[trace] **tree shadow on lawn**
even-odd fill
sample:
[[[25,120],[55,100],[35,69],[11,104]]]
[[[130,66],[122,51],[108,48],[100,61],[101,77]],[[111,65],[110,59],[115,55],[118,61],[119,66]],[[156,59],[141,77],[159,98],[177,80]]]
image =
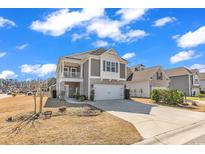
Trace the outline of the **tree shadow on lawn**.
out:
[[[64,100],[62,100],[54,98],[48,98],[46,102],[45,103],[44,107],[56,108],[64,106],[69,107],[87,107],[88,105],[87,104],[79,103],[80,104],[69,103]]]

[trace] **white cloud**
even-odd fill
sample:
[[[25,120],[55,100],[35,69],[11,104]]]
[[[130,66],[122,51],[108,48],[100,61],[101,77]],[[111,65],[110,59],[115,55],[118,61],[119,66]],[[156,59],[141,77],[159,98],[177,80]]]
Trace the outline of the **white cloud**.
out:
[[[7,53],[5,52],[0,52],[0,58],[4,57]]]
[[[198,69],[200,73],[201,72],[205,72],[205,65],[201,64],[194,64],[188,68],[193,69]]]
[[[129,52],[125,54],[122,56],[122,58],[127,59],[127,60],[132,58],[135,57],[136,54],[133,52]]]
[[[23,44],[15,47],[19,50],[22,50],[26,48],[27,46],[28,48],[28,44]]]
[[[109,43],[105,41],[101,40],[95,42],[94,41],[93,46],[98,47],[105,47],[109,45]]]
[[[114,40],[119,40],[121,38],[122,34],[120,29],[120,25],[118,21],[112,20],[111,20],[107,18],[108,19],[99,19],[95,20],[87,26],[87,31],[88,33],[92,33],[92,32],[96,33],[99,38],[110,38]]]
[[[2,17],[0,17],[0,29],[2,27],[6,27],[10,28],[11,27],[16,26],[15,22],[12,21],[8,19],[6,19]]]
[[[181,36],[178,34],[174,35],[173,34],[172,39],[174,39],[175,40],[179,38]]]
[[[200,57],[201,55],[196,53],[195,51],[191,50],[187,51],[182,51],[176,54],[170,58],[170,62],[173,64],[183,61],[196,58]]]
[[[123,33],[121,30],[121,26],[122,26],[120,22],[115,20],[112,20],[107,18],[105,19],[98,19],[94,21],[90,24],[88,25],[87,29],[87,33],[96,33],[99,38],[109,38],[113,40],[114,41],[122,42],[126,42],[142,38],[148,35],[147,34],[145,31],[141,30],[131,30],[126,33]]]
[[[177,20],[176,19],[175,17],[165,17],[160,19],[159,19],[155,21],[154,22],[153,26],[158,27],[164,26],[165,25],[169,23],[171,23]]]
[[[149,9],[137,8],[123,8],[116,12],[117,15],[121,15],[121,19],[123,24],[128,23],[132,21],[140,19],[148,10]]]
[[[7,70],[5,70],[1,72],[0,75],[0,79],[12,79],[17,77],[19,75],[16,75],[13,71]]]
[[[195,31],[190,31],[181,36],[177,39],[177,43],[179,47],[184,48],[188,48],[195,47],[202,44],[205,44],[205,26],[203,26],[201,27]]]
[[[52,13],[45,17],[45,18],[43,21],[39,20],[33,21],[31,26],[29,27],[33,30],[46,34],[54,36],[58,36],[62,35],[67,31],[71,29],[75,26],[79,26],[80,25],[84,22],[88,21],[97,17],[103,16],[104,14],[104,9],[92,8],[86,8],[79,11],[71,11],[68,9],[61,9]]]
[[[84,33],[78,34],[79,33],[76,33],[72,34],[71,38],[72,36],[72,41],[76,41],[83,38],[88,39],[90,38],[88,33]]]
[[[27,78],[26,81],[32,81],[32,79],[31,78]]]
[[[145,31],[141,30],[131,30],[126,34],[124,35],[126,39],[124,40],[129,41],[133,41],[134,40],[143,38],[148,35]]]
[[[41,64],[31,65],[25,64],[21,66],[21,72],[24,73],[32,74],[36,75],[40,77],[42,77],[51,73],[55,72],[56,68],[56,65],[54,64],[49,64],[39,65]]]
[[[114,20],[107,16],[104,9],[92,9],[88,8],[76,11],[71,11],[67,9],[62,9],[54,12],[46,16],[44,20],[40,20],[34,21],[30,27],[33,30],[54,36],[58,36],[62,35],[67,31],[75,27],[81,28],[81,30],[85,30],[84,32],[82,31],[81,34],[75,33],[71,35],[72,41],[75,41],[84,38],[88,39],[91,34],[95,34],[101,39],[108,38],[113,40],[111,41],[122,42],[126,42],[136,40],[148,35],[146,32],[142,30],[129,28],[130,30],[126,29],[126,27],[129,27],[130,22],[138,19],[142,17],[146,13],[148,9],[120,9],[115,13],[120,16],[120,20]]]

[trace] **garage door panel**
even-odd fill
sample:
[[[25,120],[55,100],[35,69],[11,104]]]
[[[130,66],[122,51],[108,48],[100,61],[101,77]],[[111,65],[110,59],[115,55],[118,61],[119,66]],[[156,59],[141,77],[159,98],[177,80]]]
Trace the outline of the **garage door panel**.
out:
[[[96,84],[94,85],[95,93],[95,100],[104,100],[119,99],[123,99],[124,97],[124,86],[122,85],[110,85],[100,84]]]

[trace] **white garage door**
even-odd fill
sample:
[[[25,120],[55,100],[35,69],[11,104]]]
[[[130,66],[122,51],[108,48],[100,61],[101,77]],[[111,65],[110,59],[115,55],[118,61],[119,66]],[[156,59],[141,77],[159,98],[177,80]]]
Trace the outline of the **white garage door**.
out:
[[[123,99],[124,97],[124,86],[122,85],[112,85],[100,84],[96,84],[94,85],[95,93],[95,100],[104,100],[119,99]]]

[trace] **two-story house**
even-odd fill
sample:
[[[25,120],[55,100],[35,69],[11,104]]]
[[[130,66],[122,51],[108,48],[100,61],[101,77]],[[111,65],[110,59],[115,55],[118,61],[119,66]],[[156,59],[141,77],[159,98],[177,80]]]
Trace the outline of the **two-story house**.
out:
[[[200,86],[200,91],[205,94],[205,73],[201,73],[199,74],[200,82],[199,80]]]
[[[75,54],[68,56],[60,57],[58,63],[56,73],[57,80],[56,83],[57,96],[65,97],[67,98],[71,97],[75,94],[86,95],[89,100],[92,91],[94,91],[94,100],[118,99],[124,99],[124,85],[126,81],[127,75],[127,61],[120,57],[114,49],[105,50],[104,48],[99,48],[99,49]]]
[[[133,97],[150,97],[151,91],[154,89],[167,89],[169,85],[169,78],[164,71],[161,66],[157,66],[148,68],[145,68],[144,65],[138,65],[135,67],[129,68],[129,70],[131,70],[130,76],[127,78],[127,82],[126,86],[130,91],[130,96]]]
[[[193,69],[191,70],[192,74],[192,96],[195,96],[200,93],[200,83],[199,80],[200,82],[199,74],[200,74],[198,69]]]
[[[171,89],[175,89],[179,90],[183,92],[188,96],[194,96],[198,94],[199,92],[199,88],[200,88],[199,84],[199,80],[198,71],[196,70],[191,70],[187,68],[183,67],[180,67],[171,69],[165,71],[168,76],[169,76],[170,80],[169,88]]]

